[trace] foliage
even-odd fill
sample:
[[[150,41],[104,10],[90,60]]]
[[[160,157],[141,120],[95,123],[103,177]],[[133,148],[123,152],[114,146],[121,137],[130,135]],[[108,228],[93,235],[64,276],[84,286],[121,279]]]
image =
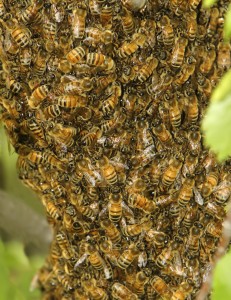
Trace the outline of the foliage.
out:
[[[227,159],[231,154],[231,83],[231,70],[229,70],[222,79],[218,85],[213,93],[211,98],[211,102],[209,106],[205,117],[202,123],[202,129],[205,135],[205,144],[210,147],[212,151],[216,153],[219,160],[221,161]],[[231,6],[230,4],[228,15],[228,17],[226,16],[225,26],[226,32],[226,39],[230,39],[231,35]]]
[[[203,121],[202,128],[205,133],[205,143],[216,153],[219,160],[221,161],[227,158],[231,153],[231,94],[219,102],[213,102],[209,107],[206,115]],[[231,81],[231,76],[230,79]]]
[[[226,41],[230,40],[231,36],[231,5],[230,3],[228,10],[226,14],[224,28],[224,37]]]
[[[33,277],[36,272],[43,262],[43,259],[39,257],[34,257],[30,259],[26,256],[23,249],[23,245],[17,242],[13,242],[5,244],[0,240],[0,291],[0,300],[4,300],[8,299],[15,300],[35,300],[39,299],[39,290],[30,291],[30,284]]]
[[[230,278],[231,272],[230,268],[231,264],[231,252],[230,250],[228,254],[227,254],[220,260],[215,269],[214,275],[213,286],[212,300],[226,300],[231,299],[231,293]]]
[[[210,104],[202,124],[202,128],[205,135],[205,142],[217,155],[219,160],[226,160],[231,154],[231,83],[231,70],[226,73],[212,95]],[[230,284],[231,270],[231,251],[228,252],[218,263],[214,271],[213,285],[212,300],[226,300],[231,299],[231,288]],[[225,19],[224,30],[224,37],[227,42],[231,37],[231,3],[230,5]],[[203,3],[204,7],[209,7],[217,1],[204,0]]]
[[[203,0],[203,7],[205,8],[209,8],[210,7],[218,1],[216,0]]]

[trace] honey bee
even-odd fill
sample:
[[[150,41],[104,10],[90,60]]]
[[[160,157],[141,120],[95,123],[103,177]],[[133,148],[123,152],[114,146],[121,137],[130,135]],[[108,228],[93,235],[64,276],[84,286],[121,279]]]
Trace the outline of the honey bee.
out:
[[[132,286],[132,289],[137,296],[140,297],[144,294],[145,290],[145,287],[149,279],[146,275],[144,271],[141,271],[136,274],[134,282]]]
[[[194,203],[187,207],[187,208],[186,212],[182,221],[182,225],[188,228],[190,228],[194,222],[198,217],[198,211],[197,213],[198,205],[195,203]]]
[[[190,10],[192,11],[196,10],[197,6],[200,4],[201,0],[189,0],[188,5]]]
[[[72,18],[71,22],[72,30],[73,37],[77,39],[81,39],[84,37],[85,31],[85,26],[87,13],[86,9],[79,8],[75,8],[73,11]]]
[[[199,258],[193,257],[189,257],[191,258],[186,261],[187,273],[187,275],[189,279],[193,280],[195,286],[200,287],[201,283],[201,278],[200,263],[198,259]]]
[[[86,54],[85,49],[81,46],[79,46],[75,48],[70,51],[66,54],[66,59],[72,64],[82,63],[83,59]]]
[[[118,180],[117,171],[116,173],[115,167],[111,164],[106,156],[104,156],[104,157],[100,159],[98,163],[102,176],[105,180],[107,184],[112,185],[116,184]]]
[[[212,90],[212,86],[210,80],[204,76],[200,73],[198,72],[197,76],[198,76],[197,82],[198,82],[197,88],[199,93],[206,99],[208,99],[210,97]]]
[[[121,89],[120,85],[115,84],[111,87],[110,91],[111,95],[105,100],[103,101],[102,106],[101,108],[104,115],[109,115],[114,112],[115,109],[117,105],[122,92]]]
[[[88,281],[83,281],[82,283],[83,287],[86,292],[87,295],[93,299],[104,300],[105,300],[109,299],[107,294],[105,290],[105,289],[102,288],[97,286],[96,284],[96,280],[92,278]],[[78,299],[80,299],[79,297]],[[88,297],[87,299],[89,299]]]
[[[125,58],[132,55],[133,54],[137,51],[140,46],[141,49],[144,45],[146,41],[146,36],[140,33],[135,33],[134,35],[133,33],[132,39],[130,42],[126,42],[126,40],[118,50],[118,56],[121,58]]]
[[[197,153],[193,151],[189,151],[187,155],[186,154],[185,162],[182,169],[182,173],[185,178],[187,175],[188,174],[193,175],[197,166],[198,162],[198,157]]]
[[[103,270],[104,268],[104,261],[102,257],[100,255],[98,251],[95,247],[94,245],[89,244],[87,248],[88,256],[89,254],[88,259],[89,263],[96,269],[99,270]]]
[[[87,159],[82,159],[81,161],[77,163],[76,174],[78,177],[79,175],[79,170],[81,174],[82,172],[81,176],[82,178],[82,174],[83,174],[88,186],[93,186],[93,187],[97,186],[101,183],[102,179],[101,175],[99,173],[91,163],[90,159],[86,158]]]
[[[206,254],[214,253],[216,249],[216,242],[217,242],[216,238],[213,237],[208,235],[204,235],[201,239],[201,246],[203,250]]]
[[[218,24],[219,13],[219,9],[215,7],[211,8],[210,14],[210,18],[207,28],[207,36],[210,38],[214,35]]]
[[[221,42],[218,45],[217,50],[218,48],[217,57],[217,62],[218,70],[227,70],[229,69],[231,65],[231,61],[230,54],[231,47],[229,43]]]
[[[54,124],[56,125],[49,125],[50,127],[48,131],[50,136],[51,136],[58,142],[66,145],[67,147],[73,145],[73,137],[75,137],[78,132],[78,130],[77,129],[73,127],[67,126],[64,127],[62,124],[58,123]]]
[[[134,207],[132,208],[137,208],[144,211],[145,213],[150,214],[156,210],[156,207],[155,203],[144,196],[140,194],[134,193],[135,194],[130,194],[129,197],[128,202],[129,206]]]
[[[47,85],[41,85],[35,89],[32,93],[29,99],[28,98],[28,102],[29,106],[33,109],[36,109],[44,100],[47,97],[49,90]]]
[[[223,220],[225,216],[225,211],[223,206],[220,206],[213,202],[208,202],[205,208],[206,212],[212,216],[214,216],[218,219],[222,219]]]
[[[31,48],[29,47],[25,47],[20,50],[20,54],[19,57],[21,65],[25,67],[29,67],[31,64],[33,55],[32,57],[32,55]]]
[[[146,231],[145,239],[149,242],[153,243],[154,244],[156,248],[160,249],[165,247],[168,242],[169,238],[167,234],[163,232],[152,229],[148,229],[150,230]]]
[[[101,9],[99,1],[95,0],[89,0],[89,5],[90,11],[93,16],[101,14],[100,13]]]
[[[154,144],[152,136],[149,131],[148,129],[148,125],[149,126],[147,122],[143,120],[141,120],[137,122],[137,145],[136,150],[138,151],[142,151],[149,147],[154,147]]]
[[[181,124],[181,111],[177,101],[176,98],[172,98],[174,99],[170,100],[169,107],[169,116],[170,122],[173,128],[178,128]]]
[[[93,53],[92,52],[87,54],[86,61],[87,64],[93,67],[97,67],[102,70],[109,73],[114,71],[115,65],[115,63],[113,59],[100,53]]]
[[[186,206],[189,202],[191,198],[193,195],[193,189],[195,182],[196,181],[192,178],[188,177],[189,178],[185,178],[185,180],[180,190],[178,198],[178,202],[180,206]]]
[[[0,23],[9,31],[12,38],[19,48],[24,48],[31,43],[31,41],[30,39],[32,34],[31,33],[28,28],[24,27],[18,23],[19,22],[15,19],[13,19],[7,20],[7,23],[0,19]]]
[[[63,272],[58,269],[58,268],[56,269],[60,271],[57,271],[56,274],[57,278],[59,282],[64,288],[64,289],[68,291],[73,289],[71,277],[67,275]]]
[[[174,257],[176,251],[179,247],[179,246],[178,242],[174,241],[168,247],[163,249],[159,255],[157,256],[156,261],[156,265],[160,268],[162,268],[170,264],[172,260]]]
[[[85,205],[84,206],[82,205],[77,207],[78,211],[84,216],[92,220],[94,220],[98,211],[98,203],[96,202],[93,203],[89,205],[91,206]]]
[[[191,11],[187,14],[186,15],[186,28],[187,36],[189,40],[191,42],[195,40],[197,33],[197,15],[196,11]]]
[[[191,56],[188,56],[186,60],[186,64],[183,65],[181,71],[178,73],[174,82],[174,84],[178,86],[184,84],[188,80],[190,76],[192,76],[195,70],[196,62],[195,58]]]
[[[19,155],[17,159],[17,161],[16,166],[20,177],[24,176],[23,175],[27,176],[30,171],[31,171],[31,167],[28,162],[26,158],[20,155]]]
[[[122,8],[121,17],[121,21],[124,33],[127,35],[131,35],[134,31],[135,27],[135,22],[132,13],[127,10],[126,8]]]
[[[216,203],[221,205],[222,204],[227,203],[225,202],[229,199],[231,192],[231,179],[230,174],[227,174],[222,180],[219,185],[218,185],[214,188],[213,195],[214,193]]]
[[[88,146],[88,147],[92,146],[96,143],[98,139],[100,139],[102,135],[102,131],[97,127],[93,127],[91,131],[89,133],[87,130],[86,134],[82,135],[81,140],[81,144],[84,146]]]
[[[140,234],[145,231],[148,231],[152,226],[152,221],[150,220],[144,220],[143,222],[135,224],[127,225],[125,220],[124,217],[121,221],[122,227],[121,231],[122,230],[125,236],[130,236],[128,237],[135,236],[136,236]]]
[[[162,30],[162,37],[164,45],[168,47],[171,47],[174,41],[174,31],[171,23],[170,20],[167,15],[165,15],[161,18],[160,22],[160,26]]]
[[[24,9],[20,15],[20,17],[23,23],[25,24],[36,23],[36,25],[41,23],[42,21],[42,14],[38,13],[41,8],[42,8],[43,4],[44,3],[40,0],[35,0],[37,1],[34,1],[28,6]]]
[[[192,287],[188,282],[184,281],[182,282],[181,282],[180,286],[173,292],[172,297],[171,299],[174,300],[182,300],[186,299],[189,294],[191,293],[193,288]]]
[[[114,224],[115,223],[119,222],[122,216],[122,212],[123,208],[122,203],[122,197],[121,193],[111,193],[109,196],[109,206],[108,208],[110,222],[111,220]]]
[[[86,96],[86,92],[87,92],[93,89],[93,83],[91,78],[89,77],[85,77],[80,80],[77,80],[74,76],[73,78],[69,76],[68,75],[67,82],[61,80],[62,87],[65,94],[75,95]]]
[[[83,288],[79,287],[78,289],[75,289],[74,296],[76,299],[81,300],[89,300],[89,298],[86,294]]]
[[[96,95],[98,95],[102,93],[110,84],[116,80],[116,76],[113,72],[112,74],[110,74],[106,76],[100,76],[97,80],[97,86],[95,90]]]
[[[171,160],[169,165],[163,173],[162,177],[162,181],[163,187],[168,187],[173,184],[177,177],[182,167],[182,163],[179,159],[175,158]]]
[[[212,68],[214,64],[214,62],[216,58],[216,54],[215,47],[212,45],[210,45],[207,47],[208,49],[206,57],[205,55],[202,62],[199,68],[201,72],[201,73],[205,73],[205,74],[209,73]]]
[[[52,154],[46,151],[44,152],[34,151],[33,149],[27,156],[27,158],[32,165],[46,164],[47,163],[53,166],[58,168],[59,170],[64,171],[66,168],[64,163],[59,160]]]
[[[189,144],[189,149],[195,153],[199,153],[201,149],[201,134],[199,130],[198,131],[196,127],[192,127],[188,134]]]
[[[71,95],[65,94],[63,95],[58,97],[57,100],[57,105],[64,108],[69,108],[82,107],[84,105],[85,99],[84,97],[76,95]]]
[[[61,4],[57,3],[53,3],[51,6],[50,13],[51,13],[51,17],[55,22],[60,23],[62,22],[65,16],[65,12],[64,8]]]
[[[56,104],[52,105],[51,105],[44,108],[41,113],[42,113],[47,120],[52,119],[58,117],[61,113],[61,111],[58,105]]]
[[[156,69],[158,64],[158,60],[155,57],[151,56],[147,58],[145,63],[139,70],[139,74],[138,72],[137,78],[141,83],[145,82],[152,74],[155,69]]]
[[[52,218],[56,220],[60,220],[61,218],[61,213],[59,209],[57,207],[52,201],[48,201],[44,199],[44,195],[43,198],[41,200],[44,205],[46,208],[47,212]]]
[[[194,226],[190,228],[190,233],[188,237],[187,244],[186,242],[186,247],[188,250],[189,251],[194,254],[197,253],[198,253],[200,245],[200,237],[202,236],[203,232],[202,228],[204,227],[199,223],[195,225]]]
[[[104,238],[100,244],[100,250],[104,253],[104,257],[106,257],[110,262],[112,264],[116,266],[117,264],[117,260],[120,255],[120,251],[115,247],[113,247],[113,245],[111,241]]]
[[[128,268],[138,256],[139,252],[139,251],[135,246],[134,244],[131,244],[128,249],[123,251],[121,255],[119,256],[117,260],[117,264],[119,268],[124,269]]]
[[[111,294],[114,299],[120,300],[124,299],[133,300],[138,300],[138,296],[130,291],[126,286],[121,284],[118,282],[117,282],[112,285],[112,292]]]
[[[84,43],[91,46],[96,47],[101,43],[99,42],[104,42],[105,39],[106,43],[106,44],[111,42],[113,37],[112,31],[108,30],[104,32],[98,28],[96,27],[87,27],[86,30],[87,38],[84,39]]]
[[[26,127],[28,130],[30,135],[34,137],[35,140],[36,138],[38,145],[40,145],[42,147],[47,147],[48,145],[46,141],[46,140],[43,128],[40,126],[38,122],[36,122],[34,118],[29,119],[31,120],[26,120]]]
[[[100,223],[102,228],[105,230],[106,234],[107,237],[111,240],[113,244],[116,244],[120,242],[121,238],[121,234],[120,232],[114,224],[108,219],[109,220],[104,220]]]
[[[138,11],[142,9],[146,4],[147,0],[122,0],[122,3],[128,10],[133,11]]]
[[[49,52],[52,52],[54,49],[55,45],[55,41],[57,34],[58,27],[56,22],[54,22],[47,17],[46,16],[44,21],[43,28],[43,33],[44,39],[46,39],[45,45],[49,45],[46,50]],[[48,48],[51,47],[51,51],[48,51]]]
[[[189,124],[195,124],[198,118],[199,114],[199,110],[198,99],[195,93],[190,90],[186,92],[186,96],[189,97],[188,103],[187,105],[187,109],[186,114],[187,112],[187,120]]]
[[[167,148],[171,147],[173,140],[172,141],[172,136],[169,130],[167,130],[165,124],[163,123],[155,123],[157,124],[153,124],[152,130],[153,134],[155,134],[160,142],[165,146],[163,147],[167,147]]]
[[[63,231],[59,231],[56,235],[56,240],[58,245],[61,250],[63,258],[67,259],[71,259],[72,255],[72,254],[70,250],[71,249],[70,244],[66,235]]]
[[[155,46],[156,42],[156,22],[152,19],[144,19],[142,20],[141,20],[139,32],[143,33],[148,37],[147,42],[152,49]]]
[[[118,78],[119,81],[123,83],[127,83],[133,81],[136,77],[136,72],[134,67],[130,66],[125,66],[123,69],[122,73],[120,78]]]
[[[206,177],[206,179],[201,188],[201,193],[203,197],[209,197],[212,193],[215,187],[217,186],[219,178],[219,174],[216,172],[210,172]]]
[[[188,42],[188,40],[182,37],[178,37],[175,41],[175,44],[173,48],[171,62],[172,67],[177,68],[181,67],[182,64],[184,59],[185,52]]]
[[[210,221],[207,226],[206,225],[205,231],[213,237],[218,238],[221,236],[222,230],[222,221],[217,219],[217,220]]]
[[[35,76],[42,76],[46,70],[46,64],[48,59],[47,54],[44,50],[40,50],[36,56],[35,59],[33,67],[33,72]]]
[[[170,288],[164,280],[160,277],[155,275],[150,281],[150,285],[152,289],[153,290],[159,295],[160,295],[162,299],[171,299],[172,295],[172,292]]]
[[[113,8],[111,3],[110,3],[103,5],[101,8],[100,17],[100,21],[104,28],[105,27],[110,26],[111,22],[112,22],[112,18]]]

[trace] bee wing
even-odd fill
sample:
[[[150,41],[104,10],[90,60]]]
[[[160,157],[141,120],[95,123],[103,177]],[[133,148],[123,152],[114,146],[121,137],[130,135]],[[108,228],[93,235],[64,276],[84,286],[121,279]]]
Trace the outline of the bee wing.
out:
[[[88,255],[89,254],[85,253],[78,259],[79,260],[75,263],[74,268],[75,269],[81,264],[85,261]]]
[[[138,265],[141,269],[141,267],[146,267],[148,258],[147,255],[146,251],[143,251],[139,254],[138,259]]]
[[[203,205],[204,204],[204,200],[200,193],[197,189],[197,188],[194,187],[193,190],[194,190],[195,200],[199,205]]]
[[[105,214],[109,207],[110,206],[107,206],[105,207],[101,210],[99,214],[99,218],[101,218],[103,214],[104,215]],[[109,205],[110,205],[110,204],[109,203]]]

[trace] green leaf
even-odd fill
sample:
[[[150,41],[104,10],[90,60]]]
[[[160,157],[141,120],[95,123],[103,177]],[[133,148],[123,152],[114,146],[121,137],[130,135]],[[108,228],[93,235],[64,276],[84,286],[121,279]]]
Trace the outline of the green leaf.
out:
[[[230,4],[225,17],[224,30],[224,38],[226,41],[230,41],[229,40],[231,37],[231,4]]]
[[[231,252],[229,251],[218,263],[214,271],[213,286],[212,300],[226,300],[231,299],[231,287],[230,283],[231,273]]]
[[[205,116],[202,123],[202,129],[205,135],[205,144],[210,147],[213,152],[217,154],[218,159],[221,161],[227,158],[231,153],[231,92],[223,101],[219,102],[212,102],[208,108]]]
[[[210,7],[218,1],[216,0],[203,0],[203,7],[205,8],[209,8]]]
[[[221,80],[213,92],[211,96],[211,100],[212,102],[216,102],[223,101],[227,96],[231,94],[231,83],[230,85],[231,79],[231,68],[222,78]]]

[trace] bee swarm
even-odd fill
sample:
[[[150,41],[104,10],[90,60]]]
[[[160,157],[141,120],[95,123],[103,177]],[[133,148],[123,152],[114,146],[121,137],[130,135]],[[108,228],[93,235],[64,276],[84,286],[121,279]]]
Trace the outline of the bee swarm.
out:
[[[2,119],[11,144],[19,155],[17,165],[20,179],[39,195],[47,213],[49,223],[53,226],[54,237],[46,263],[38,273],[38,283],[45,299],[119,299],[194,299],[208,270],[221,235],[226,203],[231,193],[230,164],[218,165],[212,153],[205,149],[199,127],[212,90],[226,70],[230,68],[230,44],[223,42],[223,20],[229,1],[220,1],[209,10],[202,9],[200,0],[141,0],[66,0],[34,0],[0,1],[0,57],[1,63],[0,84],[1,94],[0,98]]]

